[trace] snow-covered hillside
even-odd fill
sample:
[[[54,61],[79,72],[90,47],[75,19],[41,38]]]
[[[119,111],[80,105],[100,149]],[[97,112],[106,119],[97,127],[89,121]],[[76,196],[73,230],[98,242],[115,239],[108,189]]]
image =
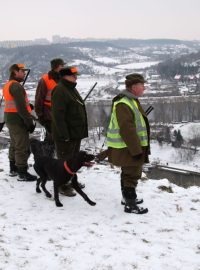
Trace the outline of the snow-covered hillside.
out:
[[[97,164],[93,168],[80,170],[79,179],[86,184],[85,191],[91,199],[96,201],[97,205],[93,207],[89,205],[78,195],[72,198],[62,196],[61,198],[64,208],[56,208],[53,199],[47,199],[44,195],[35,193],[35,183],[24,183],[8,176],[7,149],[0,151],[0,175],[1,179],[0,184],[0,270],[16,270],[20,269],[33,270],[55,270],[59,269],[76,270],[130,270],[134,269],[143,270],[200,270],[200,226],[199,222],[200,210],[200,187],[194,187],[185,189],[169,183],[167,179],[140,181],[138,188],[138,196],[144,198],[144,206],[149,208],[149,214],[143,215],[127,214],[123,212],[123,207],[120,203],[121,198],[120,191],[120,173],[119,169]],[[171,187],[173,193],[165,192],[163,187]],[[52,192],[52,182],[48,182],[47,188]],[[34,164],[31,156],[30,163]],[[30,171],[34,172],[31,166]]]

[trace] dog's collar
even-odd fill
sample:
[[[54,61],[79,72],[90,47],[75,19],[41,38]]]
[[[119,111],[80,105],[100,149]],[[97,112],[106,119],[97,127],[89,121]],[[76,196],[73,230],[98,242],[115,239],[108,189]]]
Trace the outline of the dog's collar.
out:
[[[64,161],[64,167],[67,172],[72,175],[76,174],[74,173],[76,172],[72,172],[68,166],[66,161]]]

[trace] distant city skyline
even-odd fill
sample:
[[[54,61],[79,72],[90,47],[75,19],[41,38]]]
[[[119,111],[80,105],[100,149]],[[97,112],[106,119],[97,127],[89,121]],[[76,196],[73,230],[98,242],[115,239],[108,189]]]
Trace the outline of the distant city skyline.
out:
[[[200,40],[200,29],[199,25],[200,19],[199,13],[200,7],[200,0],[143,0],[138,1],[134,0],[78,0],[74,1],[58,0],[56,3],[52,0],[36,0],[28,2],[24,0],[15,1],[7,0],[1,4],[1,13],[0,20],[1,28],[0,41],[11,40],[31,40],[45,38],[52,42],[52,36],[57,35],[62,37],[77,38],[92,38],[97,39],[122,38],[145,39],[159,38],[189,40]]]

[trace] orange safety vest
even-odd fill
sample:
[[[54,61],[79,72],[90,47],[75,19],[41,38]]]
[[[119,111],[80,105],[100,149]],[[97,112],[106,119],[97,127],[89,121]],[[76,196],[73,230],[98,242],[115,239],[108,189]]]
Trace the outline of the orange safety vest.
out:
[[[3,88],[3,92],[5,103],[4,112],[18,112],[16,105],[16,104],[12,95],[11,95],[9,90],[12,83],[17,83],[22,87],[20,83],[17,81],[15,80],[11,80],[7,82]],[[24,91],[26,106],[27,109],[29,113],[30,112],[32,111],[29,103],[27,95],[25,89]]]
[[[47,91],[48,89],[45,99],[44,104],[50,107],[51,107],[51,95],[52,91],[57,84],[58,83],[53,80],[54,79],[49,79],[49,75],[48,74],[44,74],[42,77],[43,81],[44,80],[47,87]]]

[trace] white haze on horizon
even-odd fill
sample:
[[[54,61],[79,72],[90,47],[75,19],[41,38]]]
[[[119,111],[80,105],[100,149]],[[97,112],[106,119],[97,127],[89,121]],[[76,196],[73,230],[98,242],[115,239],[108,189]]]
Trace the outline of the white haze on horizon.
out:
[[[1,8],[2,12],[0,17],[1,31],[0,41],[7,40],[26,40],[40,38],[47,38],[51,40],[52,36],[57,34],[61,36],[80,38],[135,38],[139,39],[160,38],[168,38],[190,40],[200,40],[199,16],[200,4],[200,0],[170,0],[166,1],[154,0],[143,0],[139,1],[129,0],[124,1],[118,0],[112,0],[108,1],[102,0],[87,0],[83,1],[79,0],[68,2],[64,0],[60,0],[55,3],[53,0],[45,0],[41,1],[37,0],[30,2],[23,0],[15,2],[8,0],[1,3]]]

